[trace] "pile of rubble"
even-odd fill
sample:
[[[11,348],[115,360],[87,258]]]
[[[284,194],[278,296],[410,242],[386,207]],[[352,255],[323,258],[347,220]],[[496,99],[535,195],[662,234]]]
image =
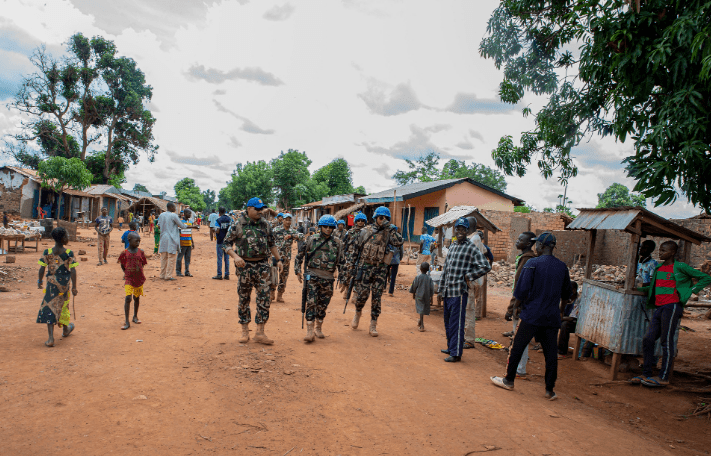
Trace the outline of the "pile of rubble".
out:
[[[515,266],[502,260],[492,264],[492,271],[487,275],[489,287],[496,287],[511,288],[513,285],[513,280],[515,273]],[[626,266],[593,265],[592,272],[592,279],[603,282],[614,284],[623,284],[625,279],[626,271]],[[581,283],[584,277],[585,271],[585,265],[575,265],[569,269],[571,280]]]
[[[0,266],[0,292],[7,292],[12,290],[11,282],[23,282],[24,272],[33,271],[36,269],[29,267],[14,267]]]

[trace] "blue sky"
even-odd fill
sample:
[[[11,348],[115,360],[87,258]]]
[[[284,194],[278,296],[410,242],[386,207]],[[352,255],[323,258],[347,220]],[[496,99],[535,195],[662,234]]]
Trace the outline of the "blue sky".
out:
[[[201,188],[221,189],[238,161],[270,160],[290,148],[305,151],[313,161],[312,171],[341,156],[351,163],[355,185],[363,185],[371,193],[393,187],[392,174],[407,167],[403,160],[434,150],[445,156],[493,166],[491,152],[502,135],[518,136],[532,127],[532,119],[520,116],[523,105],[538,109],[544,100],[529,96],[520,107],[499,103],[496,93],[501,76],[490,61],[478,56],[478,47],[496,0],[376,0],[312,0],[308,2],[261,1],[125,0],[121,2],[98,0],[4,0],[0,16],[0,134],[11,133],[22,117],[4,107],[23,75],[33,70],[27,59],[35,47],[44,43],[49,51],[58,55],[68,37],[77,32],[114,39],[120,53],[135,59],[155,91],[150,107],[157,119],[155,137],[160,149],[153,165],[144,160],[127,174],[129,188],[138,181],[153,191],[171,190],[175,182],[186,176],[194,177]],[[616,181],[632,187],[635,183],[625,177],[620,161],[632,153],[632,146],[595,138],[574,151],[581,173],[569,183],[568,193],[576,208],[596,205],[597,194]],[[533,167],[524,178],[507,177],[507,193],[523,199],[538,208],[555,205],[563,189],[555,179],[544,180]],[[670,207],[653,209],[665,217],[695,216],[700,210],[679,202]]]

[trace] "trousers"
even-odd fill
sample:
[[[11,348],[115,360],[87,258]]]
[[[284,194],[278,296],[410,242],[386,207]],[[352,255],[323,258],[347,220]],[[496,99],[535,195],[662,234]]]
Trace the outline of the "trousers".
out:
[[[656,363],[656,358],[654,354],[657,339],[660,339],[662,350],[662,362],[659,377],[664,380],[668,380],[671,367],[671,361],[676,354],[675,337],[676,330],[683,312],[683,306],[679,303],[670,303],[656,308],[653,313],[647,332],[643,339],[643,376],[650,377],[653,375],[652,370]]]
[[[517,373],[520,375],[526,375],[527,364],[529,357],[529,347],[527,344],[522,354],[522,356],[517,368]],[[520,320],[519,318],[513,317],[513,328],[514,334],[516,333]]]
[[[229,276],[230,264],[230,259],[229,255],[225,254],[222,248],[223,245],[219,243],[216,244],[217,264],[217,275],[222,277],[222,266],[224,262],[224,273],[225,277]]]
[[[362,271],[362,280],[356,283],[355,289],[356,297],[356,311],[361,313],[372,290],[371,303],[371,319],[376,321],[381,312],[381,298],[386,285],[387,271],[387,265],[381,264],[377,266],[366,264],[361,267]]]
[[[277,291],[282,294],[285,290],[289,275],[290,269],[290,261],[283,261],[283,267],[282,271],[279,276],[279,283],[277,287]]]
[[[251,320],[251,312],[250,308],[251,294],[253,287],[255,290],[255,299],[256,303],[255,322],[259,324],[265,323],[269,320],[270,300],[270,265],[268,261],[261,261],[257,262],[247,262],[243,268],[237,268],[236,274],[239,278],[238,292],[239,300],[238,312],[240,324],[248,324]]]
[[[394,292],[395,285],[397,274],[398,274],[399,264],[389,265],[389,270],[388,274],[389,278],[389,294],[393,294]]]
[[[445,297],[444,302],[444,317],[445,329],[447,341],[447,345],[451,356],[462,356],[464,341],[464,331],[466,315],[467,310],[466,305],[468,296],[465,293],[464,295],[455,297]]]
[[[562,355],[567,355],[568,351],[569,344],[570,334],[574,333],[576,328],[576,321],[563,321],[558,339],[558,353]]]
[[[177,256],[176,271],[177,274],[181,274],[183,259],[185,263],[185,273],[188,273],[191,259],[192,246],[181,246],[180,251]]]
[[[306,321],[314,321],[314,319],[322,320],[325,318],[327,309],[333,294],[334,284],[334,280],[331,280],[318,277],[312,275],[308,281],[307,290],[307,300],[305,312],[305,317]]]
[[[535,337],[540,344],[543,350],[545,361],[545,383],[546,391],[553,391],[557,378],[557,342],[558,328],[554,327],[541,326],[528,324],[523,320],[519,320],[518,328],[514,337],[513,345],[510,351],[508,362],[506,380],[510,382],[514,382],[518,365],[521,360],[524,351],[530,342]]]
[[[464,340],[474,345],[476,336],[475,332],[476,320],[476,296],[478,288],[473,282],[472,285],[468,287],[468,297],[466,303],[466,316],[464,328]]]
[[[176,260],[178,254],[174,253],[161,252],[161,271],[159,277],[162,279],[168,279],[172,278]]]
[[[98,254],[99,260],[107,258],[110,242],[110,233],[106,234],[98,234],[97,244]]]

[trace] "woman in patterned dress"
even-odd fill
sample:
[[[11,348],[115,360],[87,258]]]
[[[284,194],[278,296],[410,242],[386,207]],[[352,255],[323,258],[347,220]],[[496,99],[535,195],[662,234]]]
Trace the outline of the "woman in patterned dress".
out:
[[[38,288],[42,290],[45,271],[47,272],[47,285],[44,298],[41,305],[36,323],[47,323],[49,338],[44,344],[48,347],[54,347],[54,324],[63,327],[63,337],[67,337],[74,330],[74,324],[70,323],[69,300],[70,296],[69,287],[70,278],[72,283],[72,294],[77,295],[76,269],[77,263],[72,251],[64,247],[69,242],[67,233],[64,228],[59,227],[52,230],[51,236],[55,241],[55,246],[44,251],[39,263],[40,267],[38,281]]]

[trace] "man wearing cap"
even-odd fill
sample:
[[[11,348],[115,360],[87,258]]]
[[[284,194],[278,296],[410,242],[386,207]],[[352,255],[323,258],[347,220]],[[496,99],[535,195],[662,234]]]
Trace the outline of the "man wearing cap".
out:
[[[340,285],[339,292],[344,292],[350,282],[351,274],[355,271],[348,269],[348,265],[355,267],[355,260],[357,256],[357,251],[355,248],[355,240],[359,235],[361,230],[365,227],[367,220],[367,216],[360,212],[355,214],[353,227],[347,231],[343,241],[343,249],[344,253],[342,257],[342,262],[338,278]]]
[[[374,337],[378,337],[377,326],[377,320],[381,312],[381,299],[387,280],[387,273],[391,258],[386,257],[389,245],[396,248],[403,244],[403,237],[398,233],[396,225],[390,224],[390,210],[382,205],[374,211],[375,224],[361,230],[358,235],[352,242],[354,251],[346,266],[350,273],[356,275],[356,284],[355,288],[356,298],[356,311],[350,327],[354,330],[358,328],[361,314],[371,292],[371,320],[369,330],[369,334]],[[360,259],[357,258],[360,252]]]
[[[274,220],[272,220],[271,224],[272,228],[275,228],[282,225],[283,221],[284,213],[280,212],[279,212]]]
[[[345,228],[347,223],[343,220],[338,220],[337,225],[337,230],[332,234],[336,237],[343,242],[345,239],[345,237],[348,232]]]
[[[447,349],[440,350],[449,356],[445,358],[445,362],[460,362],[463,350],[465,323],[467,310],[468,292],[471,283],[491,271],[491,266],[484,255],[466,236],[471,223],[465,218],[459,218],[454,225],[455,240],[450,246],[446,257],[440,284],[440,292],[444,297],[444,317],[447,342]]]
[[[291,228],[292,220],[292,215],[284,212],[282,225],[274,229],[274,233],[275,243],[283,261],[283,267],[279,276],[279,283],[277,289],[278,294],[276,298],[276,302],[284,302],[283,297],[290,270],[290,262],[292,255],[292,246],[294,240],[303,241],[304,237],[300,232],[295,229]]]
[[[277,261],[279,273],[282,269],[282,258],[275,244],[274,238],[270,224],[262,218],[262,211],[266,206],[261,199],[255,197],[248,200],[246,212],[239,215],[229,228],[222,247],[225,253],[233,258],[239,279],[238,291],[239,299],[238,315],[242,329],[242,335],[238,342],[246,344],[249,340],[249,324],[251,320],[250,302],[252,288],[256,289],[256,302],[255,321],[257,325],[257,330],[254,338],[257,343],[271,345],[274,341],[268,338],[263,330],[269,318],[270,296],[270,252]]]
[[[551,232],[545,232],[534,239],[538,256],[529,260],[525,265],[515,285],[514,297],[521,302],[522,309],[518,326],[510,353],[506,377],[491,377],[491,381],[497,386],[509,390],[513,390],[518,366],[524,351],[533,337],[540,343],[544,353],[546,367],[545,378],[546,399],[554,401],[557,397],[554,389],[557,376],[557,338],[561,323],[560,299],[568,301],[572,293],[572,288],[568,268],[563,262],[552,255],[556,244],[556,238]]]

